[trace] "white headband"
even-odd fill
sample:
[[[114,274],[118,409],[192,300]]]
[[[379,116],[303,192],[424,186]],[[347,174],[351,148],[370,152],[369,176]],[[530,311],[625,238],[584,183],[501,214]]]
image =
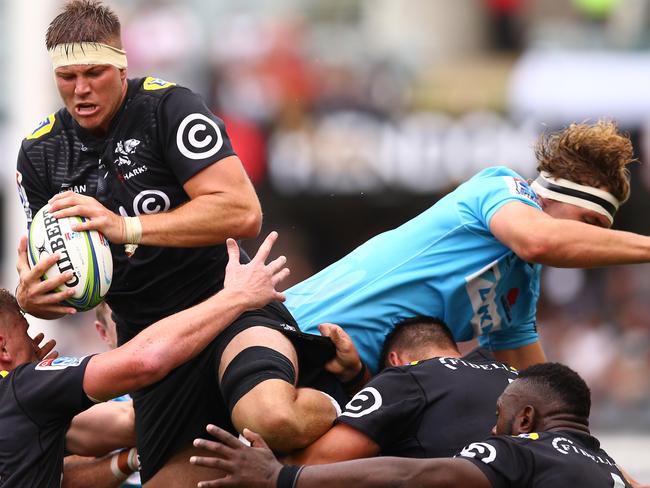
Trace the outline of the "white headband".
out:
[[[555,178],[546,172],[541,172],[537,179],[531,183],[531,187],[537,194],[543,197],[575,205],[587,209],[592,210],[607,217],[610,223],[613,223],[615,213],[620,206],[621,202],[610,193],[601,189],[575,183],[565,179],[559,178]]]
[[[74,43],[58,44],[48,51],[53,64],[54,69],[64,66],[75,65],[112,65],[120,69],[126,68],[127,64],[126,51],[102,43],[86,42],[81,43]]]

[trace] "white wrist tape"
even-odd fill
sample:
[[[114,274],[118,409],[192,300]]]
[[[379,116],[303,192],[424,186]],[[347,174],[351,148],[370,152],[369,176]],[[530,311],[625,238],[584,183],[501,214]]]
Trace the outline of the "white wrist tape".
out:
[[[142,226],[139,217],[123,217],[125,226],[125,240],[127,244],[139,244],[142,237]]]
[[[122,481],[127,479],[131,474],[139,469],[139,465],[136,447],[126,450],[122,450],[112,455],[110,465],[112,474],[114,475],[116,479]]]

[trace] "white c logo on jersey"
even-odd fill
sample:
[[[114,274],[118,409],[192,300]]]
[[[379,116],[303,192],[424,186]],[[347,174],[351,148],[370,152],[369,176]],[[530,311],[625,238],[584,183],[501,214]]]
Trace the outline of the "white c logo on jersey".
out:
[[[221,148],[223,144],[223,138],[218,125],[213,120],[202,114],[196,112],[185,117],[178,127],[176,138],[177,146],[182,155],[188,158],[197,160],[207,158],[216,154]]]
[[[460,456],[468,458],[475,458],[487,464],[493,461],[496,457],[497,453],[495,447],[487,443],[480,442],[476,442],[468,445],[461,451]]]
[[[136,195],[133,201],[133,210],[135,215],[137,216],[145,214],[152,214],[167,211],[171,205],[169,197],[164,192],[157,190],[145,190]]]
[[[379,409],[382,405],[382,398],[378,390],[372,387],[366,387],[357,393],[345,407],[345,411],[340,415],[356,418],[364,416]]]

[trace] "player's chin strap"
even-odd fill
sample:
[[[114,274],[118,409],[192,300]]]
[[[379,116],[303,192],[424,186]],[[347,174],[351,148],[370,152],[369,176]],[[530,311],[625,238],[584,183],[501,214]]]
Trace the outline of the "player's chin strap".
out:
[[[539,196],[578,206],[587,209],[592,210],[608,218],[610,224],[613,223],[614,217],[621,204],[619,200],[610,193],[601,189],[589,186],[578,184],[568,180],[560,178],[556,178],[546,172],[541,172],[536,180],[532,182],[531,187]]]

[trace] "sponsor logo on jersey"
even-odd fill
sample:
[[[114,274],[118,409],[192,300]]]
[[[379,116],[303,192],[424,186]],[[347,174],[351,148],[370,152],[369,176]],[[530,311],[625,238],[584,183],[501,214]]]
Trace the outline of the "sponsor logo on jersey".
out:
[[[533,202],[539,206],[541,206],[541,203],[536,193],[531,189],[529,185],[525,180],[516,177],[504,176],[504,180],[509,188],[511,194],[521,196]]]
[[[46,359],[41,361],[35,368],[37,370],[60,370],[65,369],[69,367],[74,367],[79,366],[82,362],[86,356],[80,358],[74,357],[67,357],[59,357],[52,359]]]
[[[0,371],[0,377],[4,378],[8,376],[9,372],[5,370],[1,370],[3,371]]]
[[[486,363],[475,363],[459,358],[440,357],[438,360],[442,365],[452,370],[456,370],[460,367],[465,367],[473,369],[488,371],[503,370],[517,374],[517,371],[506,365],[498,362]]]
[[[497,455],[496,448],[490,444],[482,442],[475,442],[467,446],[461,451],[459,455],[463,457],[470,458],[478,459],[486,464],[488,464],[495,460]]]
[[[475,273],[465,278],[466,282],[465,287],[471,303],[474,313],[470,321],[476,336],[500,330],[502,320],[497,309],[496,294],[496,289],[501,277],[498,260],[489,264]]]
[[[280,326],[281,328],[287,331],[296,332],[296,327],[293,326],[285,323],[281,323]]]
[[[217,123],[202,113],[193,113],[186,116],[181,122],[178,128],[176,136],[177,147],[181,154],[186,157],[194,160],[203,159],[216,155],[223,145],[223,138],[219,127]]]
[[[609,458],[594,454],[576,445],[572,440],[562,437],[557,437],[552,440],[552,445],[554,449],[564,455],[573,454],[579,454],[590,459],[599,464],[605,464],[611,466],[616,466],[616,464]]]
[[[171,207],[170,199],[167,194],[159,190],[143,190],[134,197],[133,204],[133,213],[129,214],[123,206],[118,207],[121,216],[125,217],[130,215],[137,216],[148,214],[153,214],[166,211]]]
[[[153,91],[167,88],[176,85],[176,83],[166,81],[162,79],[154,77],[147,77],[143,83],[143,89],[149,91]]]
[[[363,417],[377,410],[382,406],[383,402],[381,395],[378,390],[373,387],[366,387],[357,393],[345,407],[344,412],[340,415],[355,418]]]
[[[70,183],[65,182],[61,185],[59,193],[62,193],[66,191],[72,191],[79,194],[85,194],[87,190],[87,185],[84,184],[80,185],[72,185],[71,187]]]
[[[39,123],[36,127],[26,138],[28,140],[36,139],[50,132],[55,124],[55,113],[51,113],[51,114]]]

